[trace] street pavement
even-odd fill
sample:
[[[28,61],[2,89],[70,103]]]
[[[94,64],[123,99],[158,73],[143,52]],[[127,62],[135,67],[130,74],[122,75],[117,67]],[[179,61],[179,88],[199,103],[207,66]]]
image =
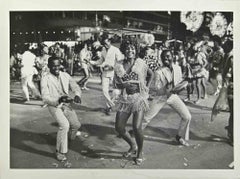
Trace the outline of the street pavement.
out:
[[[135,165],[131,157],[126,159],[122,157],[123,152],[127,151],[129,147],[123,139],[118,138],[114,128],[115,116],[116,112],[112,112],[110,116],[106,116],[104,113],[105,104],[101,89],[100,81],[99,77],[92,76],[88,85],[90,90],[82,92],[82,103],[80,106],[76,105],[74,107],[82,125],[80,130],[84,134],[73,141],[69,143],[68,161],[64,162],[57,161],[55,155],[55,146],[56,140],[57,124],[51,116],[47,107],[43,108],[41,100],[32,100],[26,103],[23,100],[20,82],[11,82],[10,87],[10,168],[22,168],[26,169],[31,168],[85,168],[120,169],[124,168],[129,169],[229,169],[228,165],[233,161],[233,147],[228,144],[226,130],[224,129],[227,124],[229,113],[222,111],[214,122],[210,122],[211,110],[217,96],[210,95],[214,92],[212,85],[208,83],[207,88],[208,94],[208,98],[197,104],[190,102],[186,103],[192,115],[192,120],[190,126],[190,147],[179,146],[174,139],[176,134],[180,119],[177,113],[172,110],[167,104],[163,108],[144,131],[144,145],[143,150],[145,160],[141,166]],[[130,117],[127,128],[131,130],[131,117]],[[185,91],[180,95],[183,100],[186,96]],[[74,78],[78,80],[79,76]]]

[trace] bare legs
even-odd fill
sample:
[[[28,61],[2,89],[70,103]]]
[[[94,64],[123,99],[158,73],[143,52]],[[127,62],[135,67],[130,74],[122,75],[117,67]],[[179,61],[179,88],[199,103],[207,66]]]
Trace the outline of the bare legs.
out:
[[[87,68],[83,68],[84,77],[77,83],[80,84],[82,87],[82,89],[87,89],[86,85],[87,85],[88,80],[90,76],[89,69]]]
[[[201,85],[203,90],[202,97],[204,100],[207,96],[206,93],[207,95],[206,90],[206,78],[202,78],[201,81]]]
[[[142,122],[144,115],[144,113],[142,109],[141,111],[137,111],[133,113],[133,122],[132,127],[133,125],[133,130],[138,149],[137,154],[137,158],[141,158],[140,159],[142,158],[143,140],[142,123]]]
[[[188,79],[187,92],[187,98],[183,101],[190,101],[191,96],[193,93],[194,88],[193,79]]]
[[[130,135],[128,131],[125,130],[126,126],[129,116],[130,118],[131,113],[119,112],[117,112],[116,117],[115,129],[124,140],[130,145],[130,150],[129,148],[128,153],[133,153],[136,149],[136,148],[135,144]],[[144,115],[144,114],[143,110],[140,110],[133,113],[133,121],[132,125],[135,138],[138,149],[137,152],[137,156],[136,161],[140,159],[141,161],[142,159],[143,140],[142,123],[142,122]]]
[[[130,134],[126,130],[126,128],[125,130],[127,122],[129,117],[130,117],[131,113],[119,112],[117,112],[116,117],[115,128],[116,130],[119,134],[130,146],[130,150],[133,149],[134,145],[133,139],[132,141]]]
[[[206,81],[204,77],[202,78],[197,78],[196,81],[197,97],[197,99],[196,103],[201,99],[199,98],[205,99],[206,97]]]

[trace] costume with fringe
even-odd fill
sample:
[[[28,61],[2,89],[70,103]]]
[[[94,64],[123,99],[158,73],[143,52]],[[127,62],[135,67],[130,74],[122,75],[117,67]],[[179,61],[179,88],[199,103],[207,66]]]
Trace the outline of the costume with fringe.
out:
[[[146,86],[146,79],[148,67],[142,59],[138,58],[137,58],[132,67],[131,71],[128,73],[124,70],[123,64],[117,64],[115,67],[115,73],[116,77],[115,80],[115,84],[120,84],[121,86],[121,80],[124,82],[128,82],[133,84],[138,85],[139,89],[138,91],[132,94],[128,93],[126,88],[121,89],[121,94],[118,99],[117,104],[118,111],[122,112],[131,113],[138,111],[146,111],[149,109],[148,100],[148,89]]]
[[[209,75],[209,73],[205,68],[205,67],[207,64],[207,59],[206,55],[202,52],[198,52],[195,57],[194,60],[195,60],[194,63],[199,65],[194,65],[193,69],[192,67],[193,76],[196,78],[203,78],[208,79]]]

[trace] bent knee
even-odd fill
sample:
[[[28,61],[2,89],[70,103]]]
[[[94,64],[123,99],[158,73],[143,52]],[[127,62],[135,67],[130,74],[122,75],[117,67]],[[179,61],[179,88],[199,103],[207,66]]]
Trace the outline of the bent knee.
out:
[[[124,127],[119,126],[115,126],[116,133],[117,132],[120,134],[124,134],[126,131]]]
[[[60,124],[58,128],[60,129],[58,130],[64,131],[68,131],[70,126],[69,124]]]
[[[78,121],[76,122],[72,125],[72,128],[77,129],[79,129],[81,127],[81,123]]]

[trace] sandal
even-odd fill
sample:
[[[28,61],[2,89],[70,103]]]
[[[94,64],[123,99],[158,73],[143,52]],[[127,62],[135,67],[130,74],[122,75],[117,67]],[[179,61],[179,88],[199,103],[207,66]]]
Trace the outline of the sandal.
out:
[[[65,161],[67,160],[67,159],[66,155],[62,153],[57,152],[56,155],[57,160],[62,161],[60,162]]]
[[[134,161],[136,165],[141,165],[143,163],[144,159],[142,158],[135,158]]]
[[[128,151],[123,154],[123,157],[127,158],[132,156],[133,155],[137,154],[137,147],[133,147],[133,148],[128,150]]]
[[[177,135],[176,138],[177,142],[181,145],[188,147],[191,145],[185,140],[181,137]]]
[[[190,145],[187,141],[181,138],[179,141],[180,144],[184,146],[189,147]]]

